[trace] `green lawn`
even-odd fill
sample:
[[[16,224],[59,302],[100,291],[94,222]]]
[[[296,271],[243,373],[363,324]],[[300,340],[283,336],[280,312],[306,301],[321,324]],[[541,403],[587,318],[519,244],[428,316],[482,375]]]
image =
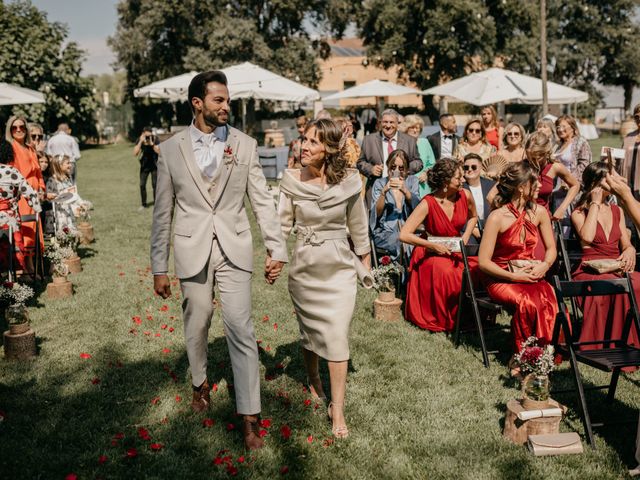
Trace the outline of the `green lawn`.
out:
[[[263,418],[269,420],[265,448],[254,455],[243,452],[230,386],[233,380],[218,312],[210,332],[209,380],[218,386],[209,415],[191,414],[189,377],[178,295],[166,302],[153,296],[148,257],[151,210],[138,212],[137,164],[128,145],[85,150],[79,166],[79,193],[96,204],[93,219],[97,241],[82,252],[84,272],[74,276],[75,294],[71,300],[50,301],[42,294],[31,309],[31,320],[38,337],[39,355],[33,362],[17,363],[0,360],[0,406],[4,419],[0,424],[0,479],[62,479],[72,471],[81,479],[97,478],[174,479],[226,477],[236,472],[239,478],[289,478],[524,479],[623,479],[633,460],[635,425],[598,431],[597,449],[578,456],[536,458],[501,437],[505,402],[519,396],[518,385],[507,376],[508,334],[500,331],[489,336],[490,348],[502,350],[485,370],[473,335],[457,351],[448,337],[418,330],[407,323],[379,323],[372,318],[373,292],[360,291],[352,327],[352,357],[346,409],[351,438],[333,443],[325,411],[311,403],[304,389],[304,371],[297,341],[298,329],[284,278],[270,288],[257,273],[253,293],[254,319],[261,348]],[[594,415],[623,416],[633,420],[638,419],[640,373],[622,376],[614,405],[604,406],[602,393],[595,394]],[[572,409],[562,429],[582,431],[573,396],[558,397]],[[570,382],[566,365],[551,377],[555,386]],[[264,259],[260,239],[255,239],[256,265]],[[586,370],[588,382],[600,382],[606,377]]]

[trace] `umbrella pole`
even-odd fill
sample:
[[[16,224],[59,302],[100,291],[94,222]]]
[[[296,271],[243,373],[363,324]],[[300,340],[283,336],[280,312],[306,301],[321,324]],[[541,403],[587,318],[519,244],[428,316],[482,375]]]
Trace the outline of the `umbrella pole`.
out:
[[[547,39],[546,32],[546,0],[540,0],[540,41],[541,63],[542,96],[542,116],[545,116],[548,112],[548,101],[547,78],[547,47],[546,43]]]
[[[241,101],[241,105],[242,125],[242,131],[246,133],[246,102],[244,98],[242,98]]]

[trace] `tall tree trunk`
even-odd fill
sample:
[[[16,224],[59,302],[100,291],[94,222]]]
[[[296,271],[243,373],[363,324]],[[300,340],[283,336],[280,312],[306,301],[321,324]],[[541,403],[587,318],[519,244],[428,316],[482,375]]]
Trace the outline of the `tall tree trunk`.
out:
[[[632,81],[627,81],[623,83],[624,95],[624,107],[625,113],[631,113],[631,104],[632,100],[633,90],[635,86]]]

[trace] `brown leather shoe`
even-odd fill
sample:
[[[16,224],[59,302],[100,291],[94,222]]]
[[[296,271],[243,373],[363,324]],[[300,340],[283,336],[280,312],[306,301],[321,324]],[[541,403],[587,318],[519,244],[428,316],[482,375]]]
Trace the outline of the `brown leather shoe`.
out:
[[[264,446],[264,442],[259,435],[259,423],[257,415],[244,415],[242,423],[242,429],[245,447],[248,450],[256,450],[261,448]]]
[[[210,400],[210,388],[208,383],[205,379],[205,381],[198,390],[194,389],[193,392],[193,397],[191,405],[193,411],[198,412],[203,412],[209,408]]]

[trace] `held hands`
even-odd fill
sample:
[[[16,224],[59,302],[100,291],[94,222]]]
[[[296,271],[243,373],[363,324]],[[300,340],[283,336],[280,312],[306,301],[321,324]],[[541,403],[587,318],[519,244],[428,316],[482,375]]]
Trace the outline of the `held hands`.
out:
[[[514,272],[512,274],[512,281],[516,283],[535,283],[541,280],[546,274],[549,268],[548,264],[545,262],[541,262],[541,263],[528,267],[520,271]]]
[[[265,281],[270,285],[274,283],[279,277],[281,272],[284,265],[284,262],[272,260],[270,255],[268,253],[265,262]]]
[[[622,263],[622,268],[624,272],[632,272],[635,270],[636,256],[636,251],[634,247],[628,246],[617,259],[619,261]]]
[[[165,299],[171,296],[170,281],[168,275],[163,274],[159,275],[154,275],[154,289],[155,293]]]

